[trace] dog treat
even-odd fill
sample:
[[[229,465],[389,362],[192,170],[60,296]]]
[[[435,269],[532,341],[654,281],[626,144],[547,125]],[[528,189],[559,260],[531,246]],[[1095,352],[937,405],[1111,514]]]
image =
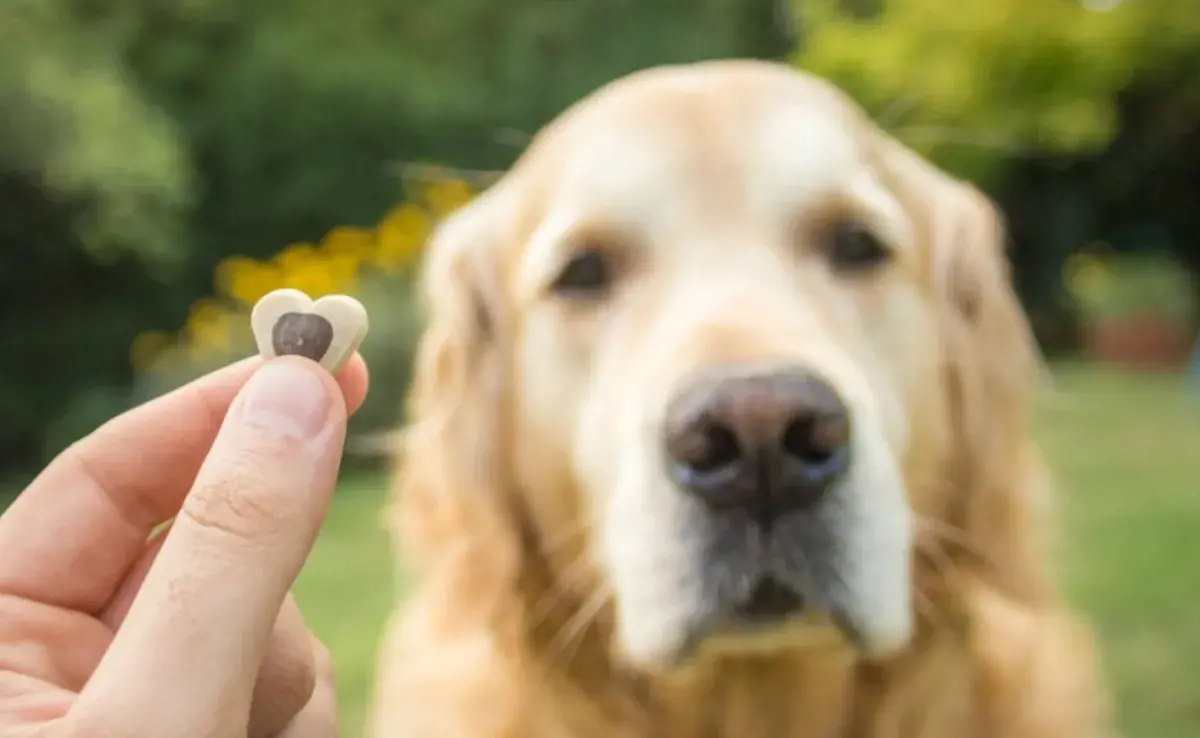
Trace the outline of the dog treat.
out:
[[[260,355],[268,359],[283,355],[298,355],[315,361],[332,373],[336,372],[357,349],[368,332],[368,320],[366,310],[358,300],[345,295],[329,295],[314,301],[303,292],[293,289],[278,289],[264,296],[256,303],[251,315],[251,325]]]

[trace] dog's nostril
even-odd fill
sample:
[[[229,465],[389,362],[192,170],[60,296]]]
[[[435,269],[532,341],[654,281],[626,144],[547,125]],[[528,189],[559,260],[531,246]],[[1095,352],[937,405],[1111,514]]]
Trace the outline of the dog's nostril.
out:
[[[852,422],[846,407],[832,385],[799,370],[771,368],[760,370],[734,366],[701,377],[673,399],[666,412],[664,427],[668,472],[675,483],[713,509],[741,508],[764,526],[769,526],[774,518],[813,507],[849,468]]]
[[[815,414],[793,420],[785,428],[781,442],[785,452],[798,460],[810,463],[820,463],[826,461],[849,442],[849,425],[844,415],[826,415]]]
[[[672,454],[678,461],[694,471],[701,474],[715,471],[733,464],[739,460],[741,451],[737,438],[731,430],[722,425],[709,422],[699,424],[688,432],[679,436],[673,445]]]

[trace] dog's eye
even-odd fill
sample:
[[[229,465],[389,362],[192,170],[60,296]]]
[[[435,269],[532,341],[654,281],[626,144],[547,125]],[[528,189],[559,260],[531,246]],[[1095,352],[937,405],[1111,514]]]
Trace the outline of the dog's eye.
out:
[[[866,225],[853,221],[843,221],[836,224],[827,232],[825,245],[828,258],[835,269],[842,272],[850,273],[867,271],[879,266],[890,260],[891,252],[871,231]]]
[[[611,284],[613,276],[613,267],[606,255],[597,250],[584,250],[572,257],[555,279],[552,285],[553,290],[560,295],[578,298],[588,298],[597,296],[607,290]]]

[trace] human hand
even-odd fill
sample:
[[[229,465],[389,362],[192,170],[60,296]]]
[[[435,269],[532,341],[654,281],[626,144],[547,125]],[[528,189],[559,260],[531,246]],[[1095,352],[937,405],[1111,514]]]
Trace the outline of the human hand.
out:
[[[314,542],[333,490],[344,444],[347,414],[359,408],[367,391],[366,364],[356,355],[334,380],[314,363],[294,357],[240,361],[116,418],[58,456],[0,517],[0,734],[50,736],[318,738],[337,734],[336,715],[327,653],[306,626],[288,591]],[[170,527],[151,538],[152,531],[173,517]]]

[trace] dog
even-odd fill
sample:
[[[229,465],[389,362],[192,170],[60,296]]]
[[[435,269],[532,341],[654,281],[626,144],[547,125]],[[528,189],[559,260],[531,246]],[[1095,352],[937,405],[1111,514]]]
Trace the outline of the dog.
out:
[[[377,738],[1078,738],[1100,735],[1110,721],[1089,628],[1060,600],[1042,548],[1049,484],[1026,423],[1041,365],[1024,313],[1009,283],[1002,218],[983,193],[941,171],[879,129],[850,98],[828,82],[768,61],[722,60],[641,70],[593,92],[542,129],[510,170],[440,226],[430,243],[422,283],[429,321],[420,340],[391,522],[400,557],[416,585],[385,629],[369,731]]]

